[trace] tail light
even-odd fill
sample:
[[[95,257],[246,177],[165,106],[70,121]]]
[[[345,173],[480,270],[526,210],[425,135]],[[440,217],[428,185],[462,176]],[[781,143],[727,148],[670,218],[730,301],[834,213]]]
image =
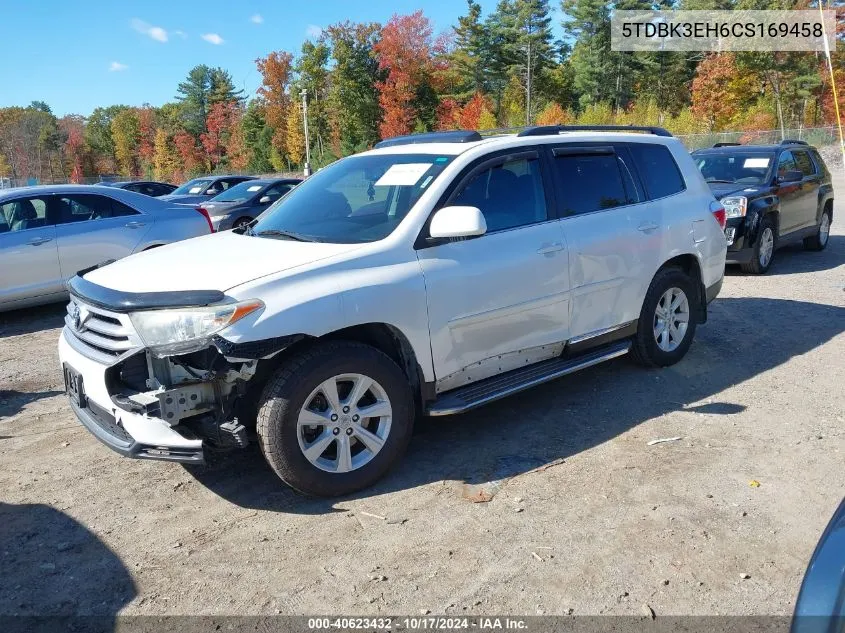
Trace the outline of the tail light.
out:
[[[205,208],[201,207],[196,207],[196,211],[200,213],[207,221],[209,227],[210,233],[214,233],[215,231],[214,227],[209,214]],[[723,223],[724,225],[724,218]],[[723,212],[724,215],[724,209]]]
[[[721,203],[713,201],[710,205],[710,209],[713,215],[717,221],[721,229],[724,230],[726,226],[726,212],[724,208]]]

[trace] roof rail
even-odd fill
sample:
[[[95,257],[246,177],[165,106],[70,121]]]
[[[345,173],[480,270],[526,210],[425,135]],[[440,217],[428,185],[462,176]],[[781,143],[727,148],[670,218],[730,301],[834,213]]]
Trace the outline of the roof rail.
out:
[[[374,148],[381,148],[400,145],[424,143],[465,143],[483,140],[481,136],[477,131],[467,130],[453,130],[447,131],[414,134],[389,138],[381,141],[375,144]]]
[[[741,143],[737,142],[717,142],[711,147],[715,148],[731,146],[741,146]]]
[[[674,136],[663,127],[623,125],[550,125],[548,126],[534,126],[526,128],[516,135],[520,137],[533,136],[555,135],[562,132],[577,131],[598,131],[645,132],[659,136],[668,137]]]
[[[785,145],[796,144],[808,146],[809,144],[808,142],[800,140],[792,139],[785,139],[780,142],[780,145]]]

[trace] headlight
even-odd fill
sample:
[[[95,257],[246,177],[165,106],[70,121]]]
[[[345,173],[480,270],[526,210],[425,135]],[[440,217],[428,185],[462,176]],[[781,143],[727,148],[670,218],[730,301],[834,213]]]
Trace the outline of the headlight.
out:
[[[204,307],[154,310],[130,313],[129,317],[136,331],[147,347],[158,355],[186,353],[202,349],[208,345],[212,336],[252,313],[264,309],[264,304],[259,299]]]
[[[746,197],[739,196],[737,197],[728,197],[721,200],[723,206],[726,212],[726,218],[732,218],[743,217],[746,215],[747,201]]]

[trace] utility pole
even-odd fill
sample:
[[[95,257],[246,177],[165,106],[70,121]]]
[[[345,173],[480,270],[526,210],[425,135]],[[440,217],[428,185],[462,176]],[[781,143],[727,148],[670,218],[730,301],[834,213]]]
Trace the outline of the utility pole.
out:
[[[302,89],[301,91],[303,112],[303,120],[305,141],[306,161],[304,167],[304,176],[307,177],[311,175],[310,154],[310,144],[308,130],[307,89]]]

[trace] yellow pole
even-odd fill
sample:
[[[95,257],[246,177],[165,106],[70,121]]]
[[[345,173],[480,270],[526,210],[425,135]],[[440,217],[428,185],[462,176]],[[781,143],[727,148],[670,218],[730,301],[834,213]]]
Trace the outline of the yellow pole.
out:
[[[831,85],[834,102],[835,112],[840,142],[840,147],[843,158],[843,169],[845,169],[845,140],[843,137],[843,131],[839,108],[834,72],[832,64],[832,60],[825,27],[823,8],[823,0],[818,0],[818,6],[821,18],[822,29],[824,42],[824,49],[830,73]]]

